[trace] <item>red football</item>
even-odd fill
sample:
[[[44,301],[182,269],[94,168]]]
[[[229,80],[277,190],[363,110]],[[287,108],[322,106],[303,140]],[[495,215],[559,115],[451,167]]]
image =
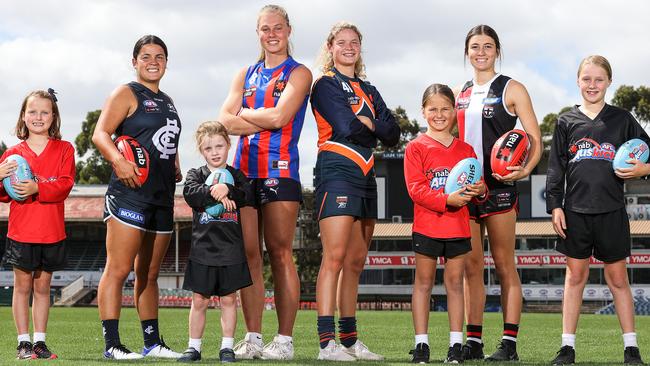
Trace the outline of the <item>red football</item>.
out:
[[[128,136],[120,136],[115,141],[116,146],[120,152],[127,160],[136,164],[140,173],[139,179],[141,184],[144,184],[147,179],[149,171],[149,155],[145,148],[139,144],[137,140]]]
[[[525,131],[517,129],[514,129],[501,136],[494,144],[491,153],[490,165],[492,172],[504,176],[510,173],[512,171],[505,169],[508,167],[524,165],[529,151],[529,140]]]

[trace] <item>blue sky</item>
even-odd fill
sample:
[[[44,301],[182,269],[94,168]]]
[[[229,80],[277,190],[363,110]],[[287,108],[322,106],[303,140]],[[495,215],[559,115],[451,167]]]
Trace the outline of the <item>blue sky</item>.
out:
[[[410,116],[425,124],[420,115],[419,102],[423,90],[434,81],[458,86],[472,76],[471,67],[463,63],[463,41],[468,30],[477,23],[491,24],[499,33],[503,46],[502,72],[522,82],[529,89],[538,118],[580,101],[574,79],[578,63],[586,55],[598,53],[610,58],[614,71],[614,80],[609,97],[619,85],[650,85],[650,74],[646,68],[650,55],[646,27],[650,2],[637,0],[620,3],[600,0],[550,1],[497,0],[491,1],[370,1],[352,0],[306,1],[292,0],[276,2],[287,9],[293,26],[292,41],[296,59],[312,68],[319,49],[333,23],[342,19],[356,23],[364,34],[363,49],[368,78],[380,91],[389,107],[404,106]],[[134,78],[130,60],[133,43],[143,34],[155,33],[165,39],[170,51],[169,66],[160,88],[174,98],[184,126],[181,141],[181,157],[184,170],[203,164],[192,143],[192,134],[201,121],[216,118],[233,76],[239,69],[255,61],[259,48],[255,32],[257,12],[267,1],[133,1],[119,0],[85,1],[77,0],[32,2],[6,0],[0,15],[0,117],[6,127],[0,130],[0,139],[11,146],[18,141],[10,133],[24,95],[31,90],[52,87],[58,90],[63,123],[64,139],[73,141],[87,112],[101,108],[106,98],[115,87]],[[316,155],[316,131],[313,117],[308,113],[300,144],[303,185],[311,186],[311,174]]]

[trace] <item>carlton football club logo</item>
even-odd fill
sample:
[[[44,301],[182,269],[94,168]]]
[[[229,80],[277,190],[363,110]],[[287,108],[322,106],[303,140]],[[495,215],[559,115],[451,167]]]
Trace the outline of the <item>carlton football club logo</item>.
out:
[[[169,159],[170,155],[174,155],[177,151],[176,144],[177,138],[180,132],[180,128],[176,119],[172,119],[166,118],[167,124],[161,128],[156,132],[152,138],[152,141],[159,152],[161,153],[160,156],[161,159]]]
[[[616,150],[613,144],[607,142],[600,144],[594,140],[589,138],[583,138],[570,145],[569,152],[574,157],[570,159],[570,162],[577,162],[584,159],[600,160],[613,161],[616,153]]]
[[[441,167],[434,170],[430,170],[426,171],[425,175],[429,181],[430,189],[435,190],[444,189],[446,182],[450,169],[447,167]]]

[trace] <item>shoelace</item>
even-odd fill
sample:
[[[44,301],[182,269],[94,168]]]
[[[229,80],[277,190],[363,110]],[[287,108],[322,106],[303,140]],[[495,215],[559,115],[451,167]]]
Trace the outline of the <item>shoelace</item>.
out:
[[[120,344],[118,345],[113,347],[113,354],[117,351],[121,352],[125,354],[128,354],[133,353],[122,344]]]
[[[32,350],[34,353],[39,354],[51,354],[46,344],[42,342],[37,342],[34,346]]]
[[[164,341],[163,337],[161,335],[160,337],[160,341],[159,346],[162,348],[173,352],[173,350],[169,347],[168,347]]]

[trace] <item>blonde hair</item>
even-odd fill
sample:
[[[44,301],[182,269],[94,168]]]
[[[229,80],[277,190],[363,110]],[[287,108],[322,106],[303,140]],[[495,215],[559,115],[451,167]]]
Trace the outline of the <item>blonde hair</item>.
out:
[[[326,73],[334,67],[334,62],[331,54],[329,50],[337,34],[343,30],[349,29],[355,32],[361,42],[363,37],[356,25],[345,21],[342,21],[335,24],[331,29],[322,47],[316,62],[322,72]],[[365,72],[365,67],[361,54],[355,65],[355,73],[356,77],[363,79],[366,77]]]
[[[598,55],[592,55],[583,59],[580,64],[578,69],[577,76],[579,78],[581,73],[584,66],[588,64],[592,64],[603,68],[606,72],[610,82],[612,79],[612,70],[611,66],[609,62],[605,57]]]
[[[422,108],[424,108],[429,100],[435,95],[441,95],[447,99],[448,99],[452,106],[452,108],[455,104],[455,98],[452,90],[448,86],[444,84],[440,84],[436,83],[437,84],[432,84],[428,87],[425,90],[422,97]]]
[[[263,7],[258,14],[257,25],[259,29],[259,23],[262,15],[266,13],[275,13],[281,16],[285,20],[288,27],[291,28],[291,24],[290,23],[288,13],[282,6],[270,4]],[[257,62],[265,61],[265,51],[263,47],[261,47],[260,55],[258,58]],[[290,56],[292,52],[292,46],[290,41],[287,46],[287,55]]]
[[[218,121],[205,121],[200,124],[195,133],[195,138],[197,149],[200,150],[203,142],[204,138],[217,135],[223,137],[226,141],[230,148],[230,140],[227,129]]]
[[[37,90],[31,92],[24,98],[15,128],[15,134],[18,139],[25,140],[29,137],[29,131],[24,120],[24,116],[29,98],[40,98],[49,100],[51,103],[53,116],[53,120],[48,131],[49,137],[59,140],[62,138],[60,131],[61,120],[58,106],[53,96],[49,92],[42,90]]]

